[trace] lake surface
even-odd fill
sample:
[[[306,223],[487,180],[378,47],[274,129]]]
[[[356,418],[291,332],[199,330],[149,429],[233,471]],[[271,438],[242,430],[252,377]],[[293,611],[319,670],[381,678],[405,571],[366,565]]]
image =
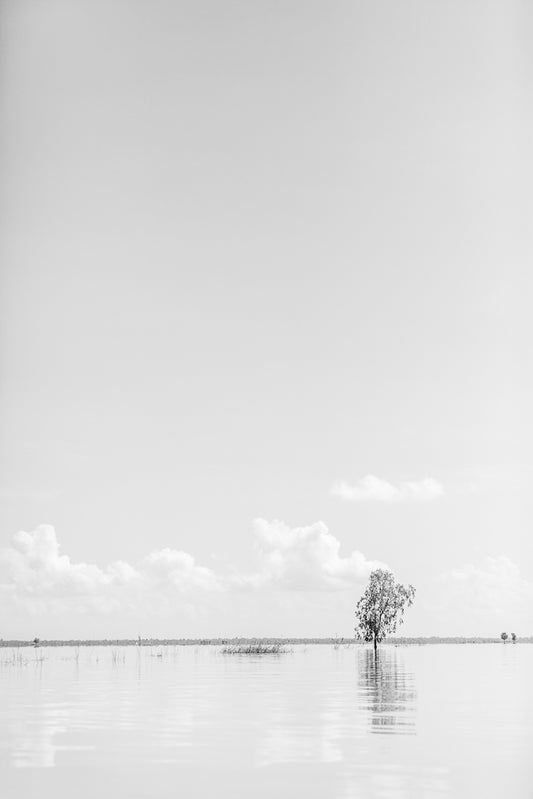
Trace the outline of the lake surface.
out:
[[[360,645],[336,649],[328,644],[293,648],[287,654],[254,656],[225,655],[216,647],[106,647],[82,648],[0,649],[0,794],[3,799],[38,799],[103,796],[160,798],[173,797],[318,797],[378,797],[384,799],[450,797],[531,799],[533,795],[533,645],[498,645],[383,646],[376,661],[371,650]]]

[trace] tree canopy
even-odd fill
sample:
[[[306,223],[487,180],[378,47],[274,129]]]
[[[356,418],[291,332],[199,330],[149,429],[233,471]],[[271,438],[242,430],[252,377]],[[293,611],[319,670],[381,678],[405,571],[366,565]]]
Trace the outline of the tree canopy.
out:
[[[402,623],[405,609],[413,604],[416,589],[411,585],[405,586],[396,582],[392,572],[382,569],[378,569],[371,572],[368,586],[356,607],[356,623],[355,632],[357,637],[367,642],[373,642],[374,648],[388,635],[395,632],[398,625]]]

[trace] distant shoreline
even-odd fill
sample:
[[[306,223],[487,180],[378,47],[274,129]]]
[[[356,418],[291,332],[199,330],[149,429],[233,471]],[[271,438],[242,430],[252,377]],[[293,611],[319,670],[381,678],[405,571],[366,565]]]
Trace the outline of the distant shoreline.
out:
[[[277,638],[273,637],[255,638],[233,637],[235,638],[203,638],[195,639],[191,638],[171,639],[144,638],[138,639],[97,639],[39,640],[39,644],[26,640],[6,640],[0,639],[0,647],[17,647],[38,646],[42,647],[79,646],[204,646],[241,645],[257,643],[265,644],[298,645],[328,645],[339,646],[354,645],[365,646],[364,642],[357,639],[337,637],[333,638]],[[503,644],[501,637],[433,637],[398,637],[386,639],[381,645],[396,645],[461,644]],[[518,637],[516,643],[533,643],[533,636]],[[505,645],[513,646],[513,642],[508,640]]]

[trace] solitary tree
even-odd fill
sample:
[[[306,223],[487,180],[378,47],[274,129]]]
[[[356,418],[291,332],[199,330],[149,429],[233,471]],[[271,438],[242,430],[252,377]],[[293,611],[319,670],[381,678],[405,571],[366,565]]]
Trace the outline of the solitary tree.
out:
[[[517,638],[516,634],[513,632],[512,631],[511,636],[512,642],[515,643]]]
[[[502,632],[500,637],[503,641],[504,645],[508,637],[508,634],[506,632]]]
[[[415,589],[411,584],[407,587],[395,582],[393,574],[388,570],[378,569],[371,572],[369,585],[357,604],[356,611],[356,623],[355,632],[357,637],[367,642],[373,642],[374,651],[377,651],[377,645],[388,635],[396,631],[398,624],[402,624],[405,608],[412,605],[415,594]]]

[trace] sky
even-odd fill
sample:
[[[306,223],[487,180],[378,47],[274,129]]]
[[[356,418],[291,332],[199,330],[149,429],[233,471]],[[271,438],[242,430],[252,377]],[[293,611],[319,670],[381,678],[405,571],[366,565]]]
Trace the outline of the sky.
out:
[[[401,631],[405,635],[499,635],[501,630],[533,635],[531,288],[533,11],[525,2],[336,1],[4,0],[0,5],[0,402],[0,638],[272,636],[351,636],[355,606],[373,568],[384,566],[418,591]]]

